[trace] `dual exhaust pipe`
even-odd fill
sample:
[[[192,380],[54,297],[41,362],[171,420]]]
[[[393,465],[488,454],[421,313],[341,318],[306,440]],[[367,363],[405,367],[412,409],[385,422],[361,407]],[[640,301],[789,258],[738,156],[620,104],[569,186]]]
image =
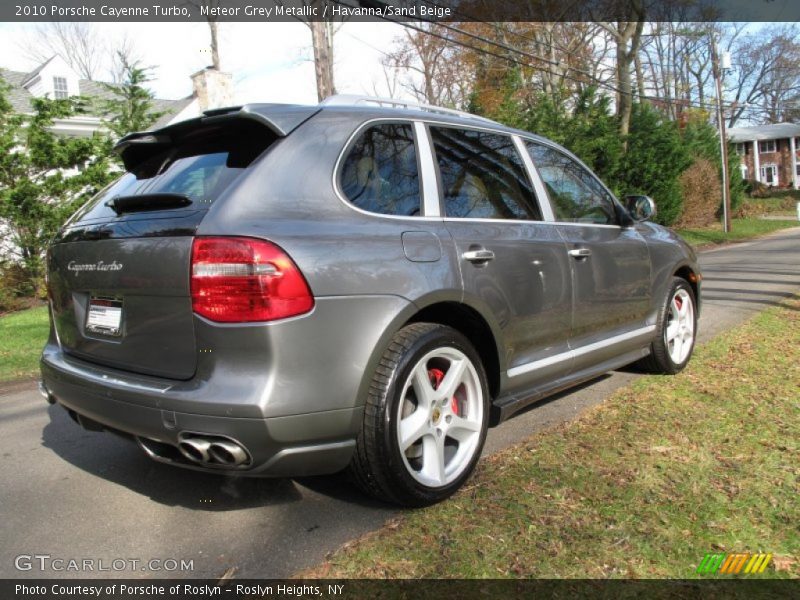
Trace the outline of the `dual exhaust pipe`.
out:
[[[235,440],[216,436],[207,436],[195,434],[188,436],[182,436],[177,447],[183,456],[193,463],[209,466],[237,467],[249,462],[250,458],[245,448]]]

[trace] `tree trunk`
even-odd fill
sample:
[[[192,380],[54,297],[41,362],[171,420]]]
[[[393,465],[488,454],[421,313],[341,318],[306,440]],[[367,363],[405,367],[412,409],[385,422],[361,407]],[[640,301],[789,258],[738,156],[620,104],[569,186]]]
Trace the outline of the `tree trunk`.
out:
[[[617,94],[618,100],[618,108],[617,113],[620,120],[619,132],[624,139],[629,133],[632,110],[632,88],[630,62],[627,56],[627,49],[620,43],[617,52],[617,85],[619,90]]]
[[[333,75],[333,68],[332,43],[326,23],[322,22],[312,21],[309,24],[311,30],[318,98],[319,102],[335,94],[335,89]]]

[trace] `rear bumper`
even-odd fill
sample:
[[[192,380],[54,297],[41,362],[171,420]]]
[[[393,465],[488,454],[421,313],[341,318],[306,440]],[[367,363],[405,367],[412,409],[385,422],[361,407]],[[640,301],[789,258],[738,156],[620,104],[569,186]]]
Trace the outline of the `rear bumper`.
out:
[[[364,389],[379,358],[392,320],[411,304],[406,300],[394,296],[320,297],[312,314],[267,324],[220,325],[194,317],[199,351],[197,370],[190,380],[173,380],[127,372],[76,358],[64,352],[53,329],[40,361],[45,393],[90,427],[120,432],[137,439],[153,459],[216,473],[223,468],[243,475],[292,476],[331,473],[343,469],[351,458],[362,421]],[[178,443],[187,435],[230,438],[245,448],[250,460],[237,466],[214,466],[192,462],[177,450]]]
[[[108,430],[126,435],[139,442],[149,456],[157,461],[202,471],[234,473],[252,476],[297,476],[333,473],[345,468],[349,462],[355,446],[355,439],[362,420],[362,407],[271,418],[239,418],[171,411],[139,405],[112,398],[95,386],[89,387],[74,375],[60,370],[47,360],[42,360],[43,382],[50,399],[66,409],[87,428]],[[252,458],[248,465],[239,467],[207,467],[184,458],[177,449],[180,433],[188,432],[233,438],[243,446]]]

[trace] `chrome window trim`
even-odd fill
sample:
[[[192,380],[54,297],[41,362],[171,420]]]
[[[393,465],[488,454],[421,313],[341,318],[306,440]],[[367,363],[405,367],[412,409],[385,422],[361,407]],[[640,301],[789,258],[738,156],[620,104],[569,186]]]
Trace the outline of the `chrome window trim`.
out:
[[[542,359],[517,366],[507,370],[507,377],[512,378],[542,368],[568,360],[599,350],[617,343],[638,337],[654,332],[656,328],[655,324],[634,330],[603,340],[582,346],[575,349]]]
[[[438,195],[438,177],[434,183],[437,191],[436,206],[430,208],[436,214],[415,216],[391,215],[364,210],[351,203],[340,189],[338,179],[339,170],[346,151],[351,145],[354,139],[366,128],[377,123],[391,123],[412,124],[415,134],[415,147],[417,151],[421,177],[425,177],[424,163],[421,159],[422,144],[418,134],[418,128],[432,125],[445,126],[483,131],[520,138],[523,145],[526,140],[550,147],[566,155],[577,162],[592,175],[615,201],[615,196],[587,165],[566,149],[549,140],[524,132],[468,123],[456,123],[429,118],[393,116],[371,118],[363,122],[351,133],[340,152],[334,165],[331,179],[334,191],[339,200],[347,207],[356,212],[373,217],[414,222],[440,222],[450,220],[457,222],[481,222],[543,224],[579,227],[592,227],[616,229],[624,229],[621,225],[582,223],[548,220],[543,213],[544,220],[539,221],[518,219],[448,218],[442,216]],[[421,186],[421,209],[427,213],[428,205],[425,198],[426,184],[424,180]],[[431,166],[435,167],[430,139],[426,127],[425,138],[428,142],[428,149],[431,153]],[[526,157],[533,163],[527,151],[523,154],[523,162]],[[548,195],[546,206],[552,212]],[[534,185],[535,192],[539,193],[539,189]],[[534,163],[534,173],[538,176]],[[540,208],[544,208],[540,202]]]
[[[428,130],[425,123],[420,121],[413,122],[419,157],[418,162],[420,166],[420,175],[423,179],[422,185],[423,216],[442,217],[438,180],[432,144]]]
[[[517,151],[521,158],[530,181],[533,187],[538,205],[544,222],[555,222],[555,217],[550,200],[543,183],[538,173],[522,138],[518,135],[511,135],[512,139]]]

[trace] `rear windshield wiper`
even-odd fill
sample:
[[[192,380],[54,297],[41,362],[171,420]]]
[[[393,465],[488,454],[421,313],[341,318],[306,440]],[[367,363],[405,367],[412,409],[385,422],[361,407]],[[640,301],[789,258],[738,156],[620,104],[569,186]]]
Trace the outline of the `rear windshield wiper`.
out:
[[[154,193],[129,196],[117,196],[106,202],[106,206],[110,207],[118,214],[142,211],[170,209],[184,207],[192,204],[192,200],[185,195],[172,193]]]

